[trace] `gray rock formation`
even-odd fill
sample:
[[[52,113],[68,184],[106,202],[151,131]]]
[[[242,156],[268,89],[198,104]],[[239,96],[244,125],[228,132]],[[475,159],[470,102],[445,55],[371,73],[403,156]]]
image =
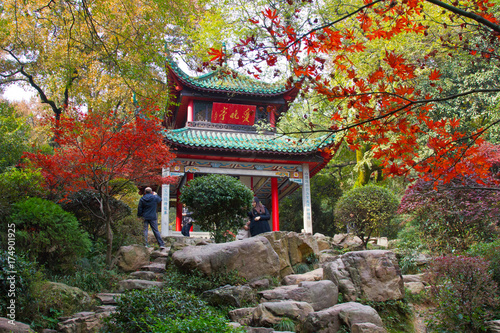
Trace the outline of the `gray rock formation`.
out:
[[[255,291],[250,287],[245,285],[243,286],[235,286],[227,285],[216,289],[210,290],[203,292],[202,297],[205,300],[210,304],[215,306],[220,305],[227,305],[235,307],[241,307],[244,303],[248,304],[255,303],[256,301]]]
[[[328,262],[323,265],[325,279],[331,280],[339,286],[339,290],[347,301],[354,301],[360,298],[372,301],[382,301],[402,299],[404,296],[404,285],[395,254],[393,252],[384,250],[373,250],[371,251],[361,251],[349,252],[341,256],[336,260],[332,262]]]
[[[337,303],[338,297],[338,288],[332,281],[326,280],[320,281],[306,281],[302,282],[298,285],[283,286],[270,290],[263,291],[258,293],[261,298],[260,302],[268,302],[290,300],[309,303],[313,308],[316,311],[331,307]]]
[[[182,270],[187,271],[198,270],[208,275],[216,272],[220,272],[224,273],[229,271],[236,270],[239,275],[249,280],[257,279],[266,276],[279,276],[279,257],[273,249],[270,242],[264,237],[258,236],[233,242],[198,246],[187,246],[173,254],[173,263]]]
[[[342,303],[326,309],[309,314],[303,325],[303,333],[336,333],[340,328],[344,324],[348,326],[351,332],[377,332],[384,333],[386,332],[381,319],[376,310],[368,306],[353,302],[346,303]]]
[[[154,287],[161,287],[165,284],[163,282],[159,282],[146,280],[130,279],[126,279],[128,280],[123,280],[119,282],[119,291],[122,292],[128,290],[142,290]]]
[[[302,322],[306,319],[308,315],[314,311],[311,305],[305,302],[289,301],[282,301],[280,302],[268,302],[258,305],[253,312],[252,319],[253,326],[271,327],[279,323],[283,317],[285,317]]]
[[[104,325],[103,319],[109,317],[111,313],[115,311],[115,307],[111,306],[103,306],[98,308],[95,312],[81,312],[75,314],[70,318],[58,323],[58,332],[69,333],[95,333],[99,332]]]

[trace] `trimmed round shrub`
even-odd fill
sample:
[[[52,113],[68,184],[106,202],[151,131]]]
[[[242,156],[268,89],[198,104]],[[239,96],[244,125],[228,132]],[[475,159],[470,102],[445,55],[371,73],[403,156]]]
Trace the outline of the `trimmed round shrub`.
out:
[[[347,192],[340,198],[335,207],[335,216],[336,220],[346,225],[349,232],[356,234],[362,241],[366,249],[366,247],[370,237],[375,234],[380,232],[384,227],[388,225],[395,214],[399,205],[398,201],[393,193],[386,189],[375,185],[366,185],[366,186],[355,188]]]
[[[202,229],[210,232],[217,243],[235,239],[231,234],[235,235],[244,224],[243,220],[247,218],[247,213],[251,208],[251,204],[253,197],[252,191],[237,179],[233,177],[225,175],[209,175],[193,179],[184,188],[180,200],[193,210],[193,217],[195,221]]]
[[[87,233],[81,230],[77,220],[74,215],[65,211],[59,206],[53,202],[38,198],[29,198],[13,205],[10,221],[16,225],[16,246],[17,251],[27,252],[30,259],[35,260],[53,272],[71,271],[76,260],[86,254],[90,248],[91,244]]]

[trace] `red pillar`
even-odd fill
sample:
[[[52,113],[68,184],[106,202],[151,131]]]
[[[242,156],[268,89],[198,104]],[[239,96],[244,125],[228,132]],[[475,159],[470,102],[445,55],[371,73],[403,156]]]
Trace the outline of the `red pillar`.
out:
[[[180,189],[177,189],[177,193],[176,194],[177,198],[176,211],[176,231],[180,231],[181,230],[182,216],[182,204],[180,200],[180,193],[181,195]]]
[[[278,182],[277,178],[271,178],[272,203],[272,225],[273,223],[272,230],[275,231],[279,231],[279,208],[278,187]]]

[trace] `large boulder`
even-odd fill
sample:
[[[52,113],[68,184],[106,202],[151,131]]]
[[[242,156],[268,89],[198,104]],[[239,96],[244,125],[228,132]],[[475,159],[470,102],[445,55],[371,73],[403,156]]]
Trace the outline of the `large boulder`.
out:
[[[252,321],[254,326],[272,327],[280,322],[284,317],[301,322],[305,321],[308,315],[314,311],[311,305],[305,302],[289,301],[281,301],[279,302],[268,302],[258,305],[253,312],[253,316]]]
[[[6,318],[0,317],[0,333],[34,333],[35,331],[31,329],[29,325],[24,323],[13,320]]]
[[[270,290],[262,291],[258,293],[261,298],[260,302],[270,302],[287,300],[291,300],[309,303],[313,308],[316,311],[331,307],[337,303],[338,297],[338,288],[332,281],[326,280],[312,282],[308,281],[302,282],[298,285],[283,286]]]
[[[371,251],[363,251],[349,252],[341,256],[336,260],[332,262],[328,262],[323,265],[325,279],[331,280],[339,286],[339,290],[347,301],[354,301],[358,299],[365,299],[371,301],[382,301],[403,299],[405,293],[404,288],[404,284],[396,257],[393,252],[384,250],[373,250]]]
[[[150,263],[150,254],[149,250],[145,246],[139,245],[120,246],[118,253],[113,262],[121,271],[126,272],[133,272]]]
[[[214,273],[223,273],[235,270],[241,276],[249,280],[257,279],[266,276],[279,276],[279,258],[267,238],[259,236],[227,243],[200,245],[202,246],[188,246],[176,252],[172,255],[173,263],[182,270],[187,271],[198,270],[205,274],[210,275]]]
[[[303,325],[303,333],[336,333],[344,323],[348,327],[350,332],[361,332],[386,333],[382,321],[376,310],[369,306],[353,302],[348,302],[335,305],[335,306],[319,311],[310,313],[305,321]],[[365,330],[369,328],[372,330]]]
[[[319,250],[317,240],[312,235],[308,234],[292,232],[286,232],[278,232],[266,233],[262,235],[270,241],[273,248],[279,257],[280,276],[283,277],[293,273],[293,266],[297,264],[306,262],[307,257],[314,255],[319,255]]]

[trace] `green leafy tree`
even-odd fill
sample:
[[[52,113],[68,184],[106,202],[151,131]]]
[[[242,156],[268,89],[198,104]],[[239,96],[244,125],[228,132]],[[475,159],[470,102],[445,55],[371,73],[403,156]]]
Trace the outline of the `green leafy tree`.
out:
[[[236,234],[244,223],[243,220],[250,209],[253,196],[251,190],[234,177],[223,175],[209,175],[202,177],[196,178],[190,181],[181,194],[181,201],[194,210],[193,216],[196,222],[202,229],[210,232],[214,238],[216,242],[223,242],[232,238],[229,232]]]
[[[91,243],[86,232],[82,231],[79,226],[78,222],[74,215],[65,211],[58,205],[52,202],[39,198],[30,198],[14,204],[10,220],[15,225],[16,233],[16,241],[17,251],[23,251],[28,253],[31,259],[35,259],[41,264],[53,271],[61,271],[70,270],[74,264],[75,260],[84,255],[90,248]]]
[[[5,102],[0,102],[0,172],[4,172],[9,167],[15,166],[19,161],[23,153],[28,147],[28,137],[30,129],[23,117],[17,113],[14,107]]]
[[[386,189],[375,185],[368,185],[361,187],[355,188],[347,192],[340,198],[335,207],[335,215],[337,220],[343,223],[347,226],[348,231],[353,233],[361,239],[366,249],[366,246],[371,236],[377,233],[389,223],[396,213],[399,204],[397,199],[393,193]]]

